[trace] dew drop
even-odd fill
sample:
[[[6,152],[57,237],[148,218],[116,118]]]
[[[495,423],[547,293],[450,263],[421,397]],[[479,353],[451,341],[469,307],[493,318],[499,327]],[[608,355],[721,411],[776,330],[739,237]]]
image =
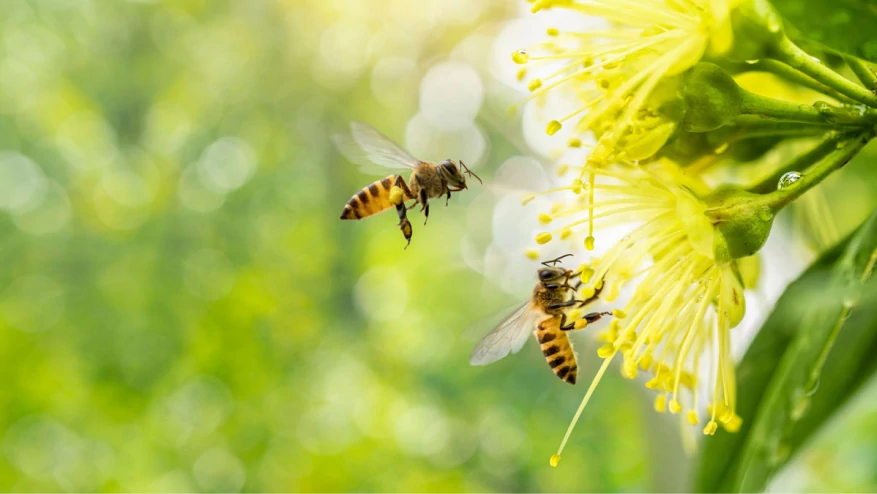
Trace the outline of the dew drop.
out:
[[[818,390],[820,382],[820,381],[819,377],[817,379],[811,382],[805,390],[805,395],[807,396],[811,396]]]
[[[765,206],[760,209],[758,213],[759,217],[764,221],[770,221],[773,217],[773,213],[769,207]]]
[[[799,172],[795,171],[791,171],[782,175],[778,182],[778,190],[784,189],[790,186],[799,180],[803,175]]]

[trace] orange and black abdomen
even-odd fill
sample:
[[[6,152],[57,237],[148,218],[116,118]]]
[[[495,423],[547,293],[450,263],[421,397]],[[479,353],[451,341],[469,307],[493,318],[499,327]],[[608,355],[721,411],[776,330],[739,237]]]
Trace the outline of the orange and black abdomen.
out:
[[[373,183],[364,188],[351,197],[344,207],[341,216],[341,220],[358,220],[384,211],[394,206],[390,200],[390,192],[397,175],[391,175]],[[403,199],[410,199],[406,197]]]
[[[566,332],[560,329],[560,315],[543,320],[538,326],[535,333],[547,362],[559,379],[571,384],[575,384],[577,376],[577,361],[570,342]]]

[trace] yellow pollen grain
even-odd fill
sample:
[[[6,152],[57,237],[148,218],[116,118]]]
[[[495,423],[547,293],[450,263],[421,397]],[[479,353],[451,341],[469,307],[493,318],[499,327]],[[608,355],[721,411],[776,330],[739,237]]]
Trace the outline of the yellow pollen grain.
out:
[[[585,319],[579,319],[575,321],[574,325],[574,329],[579,330],[585,328],[588,324],[587,320]],[[598,349],[598,353],[599,355],[599,351]]]
[[[527,51],[522,49],[520,49],[512,53],[512,60],[517,64],[526,64],[529,60],[529,55]]]
[[[555,455],[552,455],[549,462],[552,467],[557,467],[561,458],[561,456],[557,454],[553,454]]]
[[[549,36],[554,37],[559,35],[559,31],[556,27],[550,27],[546,30],[546,34]]]
[[[536,235],[535,239],[538,244],[545,244],[552,240],[552,234],[548,232],[542,232],[537,235]]]
[[[568,316],[569,318],[574,320],[580,318],[582,314],[580,313],[583,312],[579,309],[575,309],[569,313]]]
[[[704,435],[714,435],[717,429],[717,423],[712,420],[708,422],[703,431]]]
[[[623,319],[627,317],[627,315],[623,310],[619,309],[613,309],[612,311],[612,315],[617,318],[619,319]]]
[[[527,72],[527,68],[521,68],[517,73],[516,77],[519,82],[523,81],[526,76]]]
[[[568,147],[573,148],[580,148],[582,144],[581,140],[577,138],[573,137],[568,140]]]
[[[697,414],[694,410],[690,410],[687,414],[687,420],[690,425],[697,425],[698,423],[698,418]]]
[[[597,350],[597,353],[600,358],[607,358],[612,356],[616,352],[614,345],[608,344],[601,347]]]
[[[666,410],[666,398],[664,395],[660,395],[655,398],[654,407],[655,411],[659,413],[664,413]]]
[[[539,252],[535,249],[526,249],[525,252],[525,256],[530,259],[533,260],[537,260],[539,257]]]
[[[593,236],[590,235],[585,238],[584,243],[585,248],[590,251],[594,249],[595,239]]]
[[[532,80],[528,83],[528,90],[531,92],[538,90],[542,85],[542,80],[537,78]]]
[[[581,273],[580,278],[583,283],[587,283],[591,280],[595,273],[594,269],[583,267],[584,268],[580,269]]]
[[[636,378],[638,371],[635,361],[631,358],[625,358],[622,365],[622,376],[628,379],[632,379]]]
[[[557,120],[553,120],[549,122],[546,128],[546,133],[551,136],[552,136],[562,128],[562,124]],[[540,84],[541,86],[541,81]]]
[[[550,214],[542,213],[538,215],[538,219],[540,223],[546,225],[550,223],[553,219]]]
[[[572,235],[572,230],[568,229],[563,229],[560,234],[560,238],[562,239],[566,239]]]
[[[660,380],[656,378],[652,378],[652,379],[648,381],[645,383],[645,387],[649,389],[658,389],[660,386]]]
[[[593,297],[596,293],[596,290],[592,287],[587,287],[589,288],[585,288],[580,291],[581,296],[585,299],[589,299]]]
[[[682,408],[682,406],[680,402],[675,398],[670,401],[669,405],[669,409],[671,413],[675,414],[681,412]]]

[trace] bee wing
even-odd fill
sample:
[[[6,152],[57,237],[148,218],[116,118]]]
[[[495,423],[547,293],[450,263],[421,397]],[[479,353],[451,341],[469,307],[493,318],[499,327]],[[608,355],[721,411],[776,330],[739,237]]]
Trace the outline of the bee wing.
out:
[[[358,162],[365,160],[383,167],[396,169],[401,168],[414,168],[421,162],[389,138],[368,124],[361,122],[350,122],[351,132],[348,136],[344,134],[335,136],[335,141],[342,153],[351,161]]]
[[[517,353],[522,347],[534,329],[540,314],[532,309],[528,300],[502,321],[489,333],[481,339],[474,349],[470,357],[470,365],[485,365],[496,361],[511,353]]]

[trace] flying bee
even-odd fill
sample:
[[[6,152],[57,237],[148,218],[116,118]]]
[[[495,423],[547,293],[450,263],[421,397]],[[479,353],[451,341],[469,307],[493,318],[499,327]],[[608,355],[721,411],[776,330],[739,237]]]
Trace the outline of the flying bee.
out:
[[[545,359],[557,377],[568,383],[575,384],[577,375],[577,360],[566,332],[576,329],[576,322],[567,323],[566,309],[574,306],[583,307],[599,298],[600,288],[590,297],[585,300],[577,300],[574,295],[582,283],[572,286],[569,282],[582,274],[556,266],[560,260],[572,254],[568,254],[542,263],[544,267],[538,270],[538,281],[529,300],[525,302],[510,315],[503,320],[477,344],[470,357],[470,365],[485,365],[501,359],[510,353],[517,353],[523,346],[530,331],[534,334],[541,347]],[[595,312],[584,315],[581,319],[587,324],[595,322],[606,316],[610,316],[611,312]]]
[[[395,205],[400,222],[398,224],[409,246],[412,235],[412,228],[407,216],[407,210],[419,204],[425,215],[424,226],[428,220],[430,200],[446,195],[446,207],[452,192],[457,192],[467,189],[466,176],[475,177],[481,184],[481,179],[467,168],[462,161],[455,162],[449,158],[439,164],[420,160],[414,157],[400,146],[371,126],[361,122],[351,122],[351,136],[356,145],[364,152],[368,161],[389,168],[413,170],[407,183],[403,176],[398,174],[390,175],[365,187],[351,197],[344,207],[340,217],[343,220],[358,220],[384,211]],[[408,206],[405,201],[415,201]]]

